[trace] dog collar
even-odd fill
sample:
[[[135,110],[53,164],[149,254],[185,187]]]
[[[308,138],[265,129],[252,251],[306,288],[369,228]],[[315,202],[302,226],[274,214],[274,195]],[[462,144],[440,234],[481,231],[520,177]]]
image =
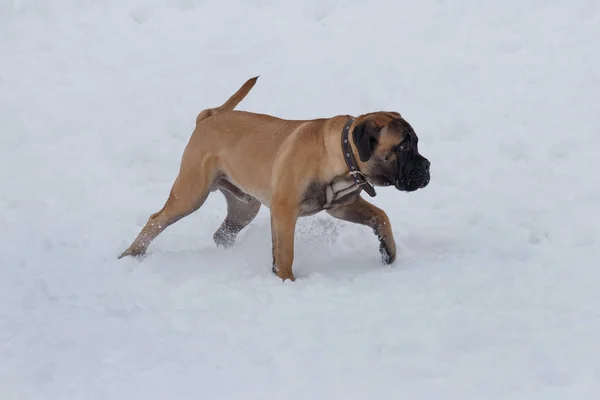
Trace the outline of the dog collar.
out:
[[[360,171],[354,157],[351,147],[349,137],[349,132],[351,124],[355,121],[355,117],[351,117],[346,123],[343,129],[342,134],[342,147],[344,155],[344,159],[355,182],[372,197],[376,197],[376,193],[374,187],[367,181],[365,177]]]

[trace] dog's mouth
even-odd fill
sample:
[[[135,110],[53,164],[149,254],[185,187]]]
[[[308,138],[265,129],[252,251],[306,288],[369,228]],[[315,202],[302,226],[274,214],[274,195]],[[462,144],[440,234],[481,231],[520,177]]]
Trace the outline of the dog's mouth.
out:
[[[405,179],[399,178],[394,181],[394,185],[398,190],[410,192],[420,189],[425,188],[429,184],[430,180],[430,174],[428,170],[419,168],[411,170]]]
[[[376,186],[394,186],[397,190],[409,192],[424,188],[430,183],[430,162],[420,155],[416,160],[406,164],[404,168],[400,167],[395,171],[384,171],[380,174],[371,175],[367,178],[370,183]]]

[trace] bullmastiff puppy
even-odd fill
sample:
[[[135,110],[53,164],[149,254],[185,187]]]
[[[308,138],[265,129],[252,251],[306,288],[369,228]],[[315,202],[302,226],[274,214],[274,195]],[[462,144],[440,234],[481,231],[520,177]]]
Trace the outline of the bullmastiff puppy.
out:
[[[430,162],[418,152],[418,136],[409,123],[396,112],[379,111],[356,116],[345,115],[309,120],[287,120],[268,115],[234,110],[256,83],[258,76],[250,79],[220,107],[202,110],[196,118],[196,126],[183,152],[179,171],[164,206],[151,216],[135,240],[118,258],[126,256],[143,257],[152,240],[169,226],[200,208],[212,191],[222,191],[227,203],[227,216],[212,238],[218,246],[231,246],[239,232],[255,218],[262,204],[269,208],[272,238],[273,272],[281,279],[295,280],[293,269],[295,226],[299,217],[313,215],[324,210],[335,218],[371,227],[380,241],[380,253],[385,264],[394,263],[396,256],[396,247],[389,219],[385,212],[359,196],[363,190],[372,197],[376,195],[374,186],[391,186],[401,191],[411,192],[427,186],[430,180]]]

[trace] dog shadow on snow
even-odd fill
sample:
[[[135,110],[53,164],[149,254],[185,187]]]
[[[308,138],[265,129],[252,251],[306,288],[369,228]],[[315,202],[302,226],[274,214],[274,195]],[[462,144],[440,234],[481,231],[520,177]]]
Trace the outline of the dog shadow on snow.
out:
[[[379,249],[379,242],[370,228],[341,221],[325,215],[298,219],[295,237],[294,272],[298,280],[319,276],[336,279],[350,279],[379,271],[417,269],[421,262],[431,262],[432,255],[439,254],[441,249],[452,247],[449,239],[402,234],[394,230],[397,247],[397,261],[390,266],[382,264]],[[218,248],[212,240],[212,230],[201,237],[187,237],[182,245],[179,238],[157,241],[142,263],[149,272],[160,276],[169,281],[180,282],[191,279],[227,282],[257,278],[278,279],[271,271],[272,260],[270,223],[268,217],[255,220],[238,235],[236,242],[231,248]],[[181,249],[173,249],[171,245],[175,240]]]

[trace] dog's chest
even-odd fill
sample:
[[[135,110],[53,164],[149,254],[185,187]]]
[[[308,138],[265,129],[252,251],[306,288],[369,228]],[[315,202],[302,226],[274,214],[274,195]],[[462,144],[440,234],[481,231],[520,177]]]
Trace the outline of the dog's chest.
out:
[[[305,216],[314,214],[320,211],[353,203],[358,198],[361,188],[349,177],[336,177],[330,182],[326,183],[318,182],[314,182],[310,184],[305,192],[301,205],[301,216]]]

